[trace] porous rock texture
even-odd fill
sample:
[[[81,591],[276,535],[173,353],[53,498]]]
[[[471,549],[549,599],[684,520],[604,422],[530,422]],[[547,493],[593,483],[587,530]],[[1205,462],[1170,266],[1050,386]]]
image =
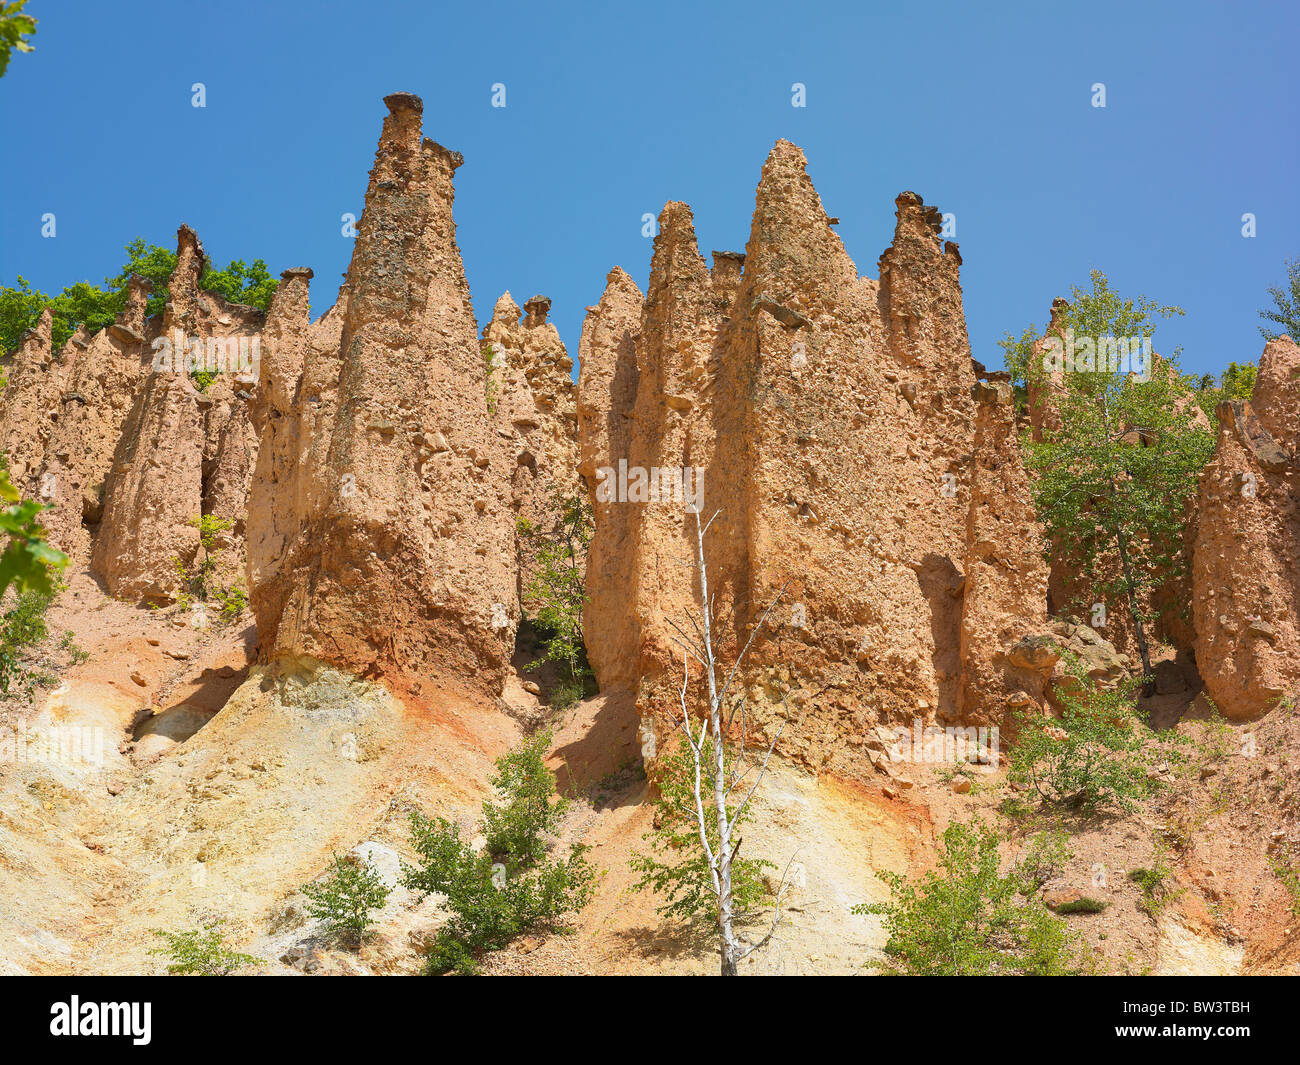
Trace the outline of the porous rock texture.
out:
[[[957,245],[940,243],[938,213],[913,192],[898,196],[895,241],[880,259],[880,281],[860,277],[831,226],[796,146],[780,140],[764,165],[746,254],[715,254],[712,272],[698,254],[689,207],[671,202],[662,213],[640,327],[634,324],[635,294],[615,271],[600,305],[587,316],[582,354],[598,363],[578,384],[583,471],[597,503],[589,570],[588,651],[602,686],[635,686],[644,724],[662,740],[670,730],[683,663],[675,623],[690,633],[689,615],[698,613],[698,576],[679,563],[695,556],[695,519],[680,499],[602,502],[595,473],[622,460],[647,471],[703,468],[701,521],[713,521],[704,546],[719,620],[715,634],[723,660],[733,659],[772,602],[780,597],[752,644],[741,682],[755,730],[766,739],[781,731],[781,750],[809,764],[859,773],[870,765],[861,745],[869,725],[884,721],[957,721],[962,680],[960,638],[974,436],[973,367],[962,313]],[[1042,625],[1037,616],[1005,636],[1010,644]],[[628,574],[617,598],[606,583],[616,573]],[[993,604],[1008,594],[989,584],[983,602]],[[979,711],[1000,717],[1006,706]]]
[[[574,365],[554,325],[547,320],[551,301],[540,294],[526,302],[523,313],[507,291],[497,300],[492,317],[483,332],[483,357],[489,364],[488,394],[498,433],[510,451],[506,467],[514,516],[533,532],[517,534],[518,598],[522,613],[535,616],[543,603],[543,597],[533,593],[540,568],[537,552],[544,543],[557,543],[564,534],[565,518],[581,488],[577,472],[577,395],[571,374]],[[584,558],[575,559],[580,568]]]
[[[315,328],[305,321],[305,275],[288,279],[290,289],[272,307],[256,419],[271,430],[251,509],[256,529],[251,561],[252,591],[262,658],[306,657],[357,672],[396,670],[436,675],[485,694],[499,694],[518,616],[513,518],[507,487],[508,451],[488,411],[487,381],[452,217],[453,177],[463,158],[421,135],[422,101],[409,93],[386,96],[388,107],[338,314],[338,347],[324,345],[325,319]]]
[[[1252,400],[1225,401],[1217,410],[1220,426],[1215,453],[1201,474],[1193,556],[1192,590],[1197,663],[1211,697],[1225,716],[1236,721],[1257,718],[1284,699],[1300,697],[1300,371],[1300,349],[1288,336],[1268,342],[1262,354]]]
[[[617,266],[607,274],[606,286],[598,304],[587,308],[579,344],[580,370],[577,393],[579,473],[591,492],[594,526],[601,531],[590,540],[585,577],[587,598],[583,613],[583,633],[600,633],[599,638],[586,640],[589,662],[603,686],[613,689],[635,687],[638,655],[636,616],[626,598],[634,529],[631,510],[617,501],[595,499],[598,470],[614,471],[618,458],[629,455],[630,422],[638,387],[637,347],[644,301],[641,290],[627,273]]]
[[[231,524],[214,539],[218,562],[209,583],[228,587],[241,582],[244,569],[244,513],[257,444],[246,405],[255,377],[239,370],[241,346],[245,360],[254,361],[264,317],[256,308],[234,305],[198,286],[205,262],[202,244],[192,229],[184,224],[178,232],[177,264],[168,284],[168,301],[156,339],[169,342],[171,359],[164,358],[168,348],[149,346],[130,409],[121,426],[103,488],[103,509],[90,565],[116,597],[166,603],[188,590],[177,566],[193,571],[201,561],[198,519],[207,514]],[[198,388],[188,368],[214,367],[219,358],[231,369],[216,375],[205,393]]]
[[[1046,625],[1047,573],[1027,476],[1020,456],[1011,386],[1006,381],[976,383],[973,390],[976,401],[974,459],[971,471],[971,495],[966,531],[965,580],[962,599],[961,637],[962,683],[959,702],[960,719],[965,726],[1002,726],[1008,707],[1031,711],[1043,702],[1047,678],[1012,654],[1029,627]]]

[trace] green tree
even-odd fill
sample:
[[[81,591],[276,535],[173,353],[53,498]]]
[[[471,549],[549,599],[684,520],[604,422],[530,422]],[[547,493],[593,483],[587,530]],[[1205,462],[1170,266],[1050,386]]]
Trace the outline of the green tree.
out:
[[[566,495],[556,491],[550,503],[550,512],[556,516],[551,528],[541,528],[524,518],[517,519],[517,528],[534,572],[523,593],[523,601],[537,610],[534,624],[541,634],[543,653],[536,666],[548,661],[558,664],[564,672],[565,682],[552,704],[565,706],[582,698],[592,674],[588,666],[582,631],[582,611],[587,599],[582,568],[594,528],[591,507],[584,494]]]
[[[1147,773],[1157,760],[1178,760],[1178,751],[1150,745],[1151,734],[1132,712],[1132,686],[1121,685],[1111,692],[1096,686],[1076,659],[1068,663],[1070,683],[1060,687],[1064,709],[1059,720],[1034,711],[1017,715],[1017,739],[1011,754],[1010,780],[1030,785],[1044,801],[1091,810],[1109,806],[1128,812],[1157,785]]]
[[[1300,344],[1300,259],[1293,259],[1286,262],[1287,274],[1286,287],[1278,286],[1270,287],[1268,291],[1274,302],[1274,308],[1260,311],[1260,317],[1282,328],[1276,331],[1264,326],[1260,326],[1261,333],[1267,341],[1285,334]]]
[[[942,835],[938,867],[914,882],[887,870],[876,874],[889,887],[889,901],[855,906],[853,913],[882,916],[888,934],[883,970],[894,975],[1078,975],[1091,969],[1084,947],[1064,922],[1049,912],[1018,869],[1000,875],[999,836],[979,823],[969,825],[953,822]]]
[[[24,39],[35,34],[38,20],[23,13],[27,0],[14,0],[8,3],[0,3],[0,78],[5,74],[14,48],[20,52],[32,52],[35,48]]]
[[[335,854],[329,872],[318,882],[304,886],[302,891],[308,900],[307,911],[311,916],[325,921],[331,933],[344,945],[353,949],[359,947],[373,923],[373,911],[385,905],[390,891],[375,870],[363,859]]]
[[[497,761],[493,782],[496,795],[483,803],[482,829],[489,842],[479,851],[462,839],[459,826],[443,818],[431,819],[416,811],[411,814],[411,845],[419,860],[416,865],[403,865],[403,885],[422,894],[437,892],[445,895],[450,918],[426,954],[426,974],[476,973],[483,953],[504,948],[515,936],[534,930],[568,932],[567,917],[580,911],[593,897],[595,874],[582,845],[574,844],[563,857],[549,857],[540,837],[556,828],[563,801],[553,795],[554,777],[541,761],[550,739],[543,734]]]
[[[49,597],[54,594],[53,574],[67,565],[67,556],[49,545],[44,539],[45,531],[35,518],[46,507],[32,500],[25,500],[11,482],[7,469],[0,469],[0,503],[4,504],[0,512],[0,534],[7,535],[7,543],[0,557],[0,597],[12,585],[19,593],[36,592]]]
[[[1090,601],[1120,601],[1132,619],[1144,677],[1153,675],[1147,633],[1151,621],[1150,594],[1158,585],[1179,580],[1189,565],[1182,541],[1186,505],[1196,490],[1199,474],[1214,448],[1214,433],[1193,427],[1185,407],[1194,398],[1177,370],[1176,359],[1154,360],[1143,379],[1104,365],[1066,365],[1058,400],[1061,428],[1038,442],[1026,440],[1026,466],[1033,475],[1036,509],[1048,535],[1049,555],[1086,581]],[[1183,313],[1176,307],[1162,307],[1140,296],[1135,300],[1113,292],[1103,272],[1092,271],[1092,291],[1073,288],[1063,328],[1100,350],[1103,338],[1152,337],[1154,318]],[[1032,361],[1026,370],[1032,378],[1046,370]]]
[[[164,940],[165,944],[149,951],[149,955],[160,955],[169,958],[167,972],[172,975],[227,976],[247,967],[258,967],[264,964],[262,959],[235,951],[226,946],[221,919],[205,923],[201,928],[175,933],[154,929],[154,935]]]
[[[484,835],[487,841],[487,852],[499,861],[510,861],[527,866],[538,863],[547,853],[543,833],[555,833],[570,806],[569,800],[556,796],[556,776],[544,762],[553,736],[547,729],[538,733],[519,747],[498,759],[490,783],[501,799],[501,803],[485,803],[482,810]]]
[[[154,285],[146,306],[147,315],[161,314],[169,297],[168,284],[178,259],[175,252],[137,237],[125,245],[126,262],[116,274],[106,277],[102,287],[86,281],[74,282],[52,297],[33,289],[21,276],[14,287],[0,287],[0,345],[5,352],[15,349],[23,331],[33,326],[46,306],[51,307],[53,344],[57,351],[82,324],[92,334],[110,325],[125,309],[131,276],[138,275],[147,279]],[[254,259],[251,265],[236,259],[220,269],[207,259],[200,280],[200,288],[222,295],[228,301],[267,310],[278,281],[270,275],[264,259]]]
[[[633,890],[654,892],[664,899],[657,911],[663,916],[716,927],[719,919],[718,898],[712,886],[709,855],[701,838],[694,786],[695,762],[687,744],[681,744],[660,759],[657,781],[659,788],[653,827],[641,837],[647,849],[633,852],[629,864],[633,872],[641,875]],[[740,856],[737,852],[731,864],[731,894],[735,918],[744,920],[755,916],[771,896],[764,882],[764,871],[777,868],[772,861]],[[728,817],[739,828],[753,819],[750,807],[738,810],[738,799],[728,799]],[[708,816],[705,830],[711,852],[716,854],[719,844],[718,819]],[[705,738],[702,765],[715,765],[711,739]]]

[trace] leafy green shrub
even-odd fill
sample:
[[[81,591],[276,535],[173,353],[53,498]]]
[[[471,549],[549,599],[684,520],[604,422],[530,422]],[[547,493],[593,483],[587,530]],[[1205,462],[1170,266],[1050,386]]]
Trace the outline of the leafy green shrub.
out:
[[[189,523],[199,530],[200,550],[193,565],[188,567],[174,556],[172,561],[183,589],[178,598],[178,604],[185,608],[193,601],[205,602],[212,601],[217,604],[221,615],[227,621],[234,621],[246,607],[248,601],[246,591],[238,584],[228,587],[213,587],[213,577],[222,548],[218,542],[220,534],[233,528],[234,521],[208,514],[195,517]]]
[[[167,972],[172,975],[227,976],[247,967],[257,967],[264,964],[263,959],[231,950],[226,945],[222,930],[223,920],[206,922],[200,929],[174,933],[155,929],[153,934],[165,940],[165,945],[148,951],[150,955],[160,955],[169,958]]]
[[[131,275],[140,275],[154,284],[146,306],[146,314],[155,315],[163,311],[169,295],[168,283],[177,263],[176,252],[136,237],[125,246],[127,260],[118,274],[104,279],[104,288],[82,280],[66,287],[53,297],[34,289],[20,276],[15,287],[0,287],[0,350],[7,352],[17,348],[22,332],[36,324],[46,305],[51,308],[53,345],[59,350],[81,324],[93,334],[113,323],[126,307]],[[219,270],[207,259],[199,283],[201,289],[218,293],[231,302],[253,306],[266,311],[278,283],[263,260],[257,259],[250,264],[238,259]]]
[[[717,898],[713,890],[709,861],[701,840],[694,794],[694,760],[684,742],[660,758],[658,783],[660,792],[652,829],[641,838],[650,846],[646,852],[634,852],[629,863],[632,871],[641,875],[633,890],[652,890],[666,899],[657,909],[661,915],[712,926],[718,922]],[[770,860],[735,856],[731,868],[733,912],[738,919],[753,916],[771,896],[764,882],[764,870],[777,868]],[[719,834],[716,814],[706,805],[709,846],[716,852]],[[712,740],[705,738],[703,764],[714,765]],[[751,821],[751,806],[740,813],[739,826]],[[732,816],[735,806],[729,803],[728,814]]]
[[[343,945],[354,949],[359,946],[373,923],[372,911],[384,907],[390,890],[371,866],[363,860],[335,854],[328,874],[321,881],[303,886],[302,891],[308,900],[307,912],[313,917],[324,920],[332,933]]]
[[[28,592],[18,596],[13,606],[0,617],[0,693],[8,695],[14,683],[32,678],[24,663],[32,649],[47,636],[45,613],[50,603],[50,597],[40,592]]]
[[[1046,830],[1032,836],[1027,848],[1017,867],[1025,881],[1025,892],[1037,890],[1062,872],[1066,864],[1073,856],[1068,834],[1060,830]]]
[[[68,562],[67,556],[49,545],[44,539],[45,531],[35,518],[46,507],[36,501],[24,499],[11,482],[5,457],[0,453],[0,524],[0,537],[7,537],[5,547],[0,556],[0,596],[12,585],[19,593],[39,592],[52,597],[54,593],[54,577]]]
[[[1083,896],[1078,899],[1060,903],[1054,908],[1054,912],[1062,916],[1074,914],[1094,914],[1102,912],[1110,906],[1109,901],[1101,900],[1087,896]]]
[[[1300,917],[1300,869],[1290,864],[1281,857],[1274,857],[1271,861],[1271,868],[1287,890],[1290,901],[1290,907],[1293,915]]]
[[[854,906],[853,913],[882,915],[887,932],[885,972],[900,975],[1071,975],[1089,971],[1091,963],[1082,945],[1062,920],[1052,915],[1037,895],[1022,896],[1023,879],[1017,870],[999,875],[998,835],[977,822],[972,825],[953,823],[943,833],[938,867],[912,883],[896,873],[882,871],[877,874],[889,887],[891,897],[887,902]]]
[[[1157,843],[1154,849],[1150,867],[1133,868],[1127,877],[1141,889],[1143,897],[1139,905],[1153,920],[1157,919],[1162,911],[1183,893],[1182,889],[1176,890],[1169,887],[1168,882],[1172,874],[1172,869],[1165,861],[1166,852],[1163,846]]]
[[[1075,689],[1063,692],[1064,711],[1059,720],[1028,711],[1017,715],[1018,736],[1011,753],[1011,781],[1030,784],[1044,801],[1088,810],[1109,806],[1128,811],[1157,786],[1147,771],[1157,760],[1148,747],[1148,736],[1131,709],[1132,685],[1105,692],[1088,678],[1077,661],[1068,665],[1077,682]],[[1161,758],[1173,757],[1169,752],[1163,752]]]
[[[531,930],[568,932],[565,916],[579,912],[592,898],[596,873],[586,858],[586,847],[574,844],[564,858],[548,858],[541,834],[554,830],[567,804],[554,795],[555,777],[542,761],[550,738],[544,733],[496,761],[496,775],[491,779],[500,801],[484,801],[482,827],[488,843],[480,853],[462,839],[459,826],[443,818],[431,819],[418,812],[411,813],[411,844],[420,860],[416,866],[403,865],[403,885],[420,893],[442,892],[451,916],[426,955],[426,974],[475,973],[483,953],[504,948],[513,938]]]
[[[66,653],[73,664],[82,664],[90,658],[90,653],[79,646],[75,641],[75,635],[72,630],[66,630],[60,644],[60,648]]]
[[[495,762],[496,773],[490,780],[491,785],[504,800],[503,804],[485,803],[483,807],[483,831],[487,841],[487,851],[495,861],[532,865],[544,859],[546,847],[541,834],[555,832],[570,806],[569,800],[555,796],[555,775],[544,762],[552,737],[550,731],[542,731]]]
[[[533,565],[533,575],[523,593],[523,600],[537,609],[534,625],[542,637],[543,654],[534,667],[550,661],[562,667],[564,679],[552,694],[551,705],[566,708],[582,698],[592,677],[587,661],[581,626],[582,611],[587,599],[582,568],[594,527],[590,504],[583,494],[567,496],[557,492],[550,502],[550,511],[557,516],[552,528],[540,528],[525,518],[517,519],[517,532]]]

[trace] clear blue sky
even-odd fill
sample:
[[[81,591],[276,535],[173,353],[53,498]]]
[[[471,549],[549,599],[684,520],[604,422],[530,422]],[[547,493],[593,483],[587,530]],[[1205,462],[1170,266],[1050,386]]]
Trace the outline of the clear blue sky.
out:
[[[28,0],[40,22],[33,55],[15,55],[0,85],[0,284],[20,273],[46,291],[116,271],[125,241],[137,235],[171,246],[179,222],[193,224],[213,259],[265,257],[272,269],[312,266],[315,313],[331,303],[351,252],[339,215],[360,210],[388,92],[410,90],[425,98],[425,133],[467,158],[456,180],[459,239],[480,321],[506,287],[521,301],[539,291],[554,299],[552,316],[574,356],[585,305],[598,301],[608,269],[618,263],[645,287],[651,248],[640,219],[673,198],[692,204],[702,251],[744,248],[761,164],[775,139],[786,136],[805,149],[814,181],[861,273],[871,276],[892,235],[894,195],[910,188],[957,218],[966,309],[975,356],[998,366],[1000,335],[1046,318],[1050,301],[1100,266],[1119,290],[1185,306],[1188,314],[1156,333],[1160,350],[1184,347],[1184,369],[1210,372],[1260,353],[1257,312],[1300,248],[1300,6],[1292,0],[1241,3],[725,3],[341,3]],[[1090,106],[1092,83],[1106,83],[1107,108]],[[807,85],[807,108],[791,107],[792,83]],[[45,211],[58,217],[54,240],[39,235]],[[505,83],[507,107],[491,108],[492,83]],[[206,84],[207,107],[191,107],[192,83]],[[1240,236],[1244,212],[1257,215],[1256,238]]]

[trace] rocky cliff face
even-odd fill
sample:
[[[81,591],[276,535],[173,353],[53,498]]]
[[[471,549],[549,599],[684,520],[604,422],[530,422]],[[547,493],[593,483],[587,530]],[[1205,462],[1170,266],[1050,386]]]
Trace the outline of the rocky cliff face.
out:
[[[778,592],[781,599],[752,648],[745,683],[758,730],[771,736],[784,720],[782,747],[810,764],[859,771],[869,764],[861,746],[867,727],[878,721],[957,720],[961,682],[960,637],[971,472],[976,444],[971,393],[975,381],[961,306],[957,246],[938,241],[939,215],[912,192],[898,197],[895,241],[881,258],[881,280],[859,278],[814,190],[799,148],[779,141],[764,166],[746,254],[715,255],[711,273],[697,251],[689,208],[671,203],[663,210],[640,327],[634,325],[635,294],[616,271],[583,336],[596,364],[579,382],[584,476],[625,464],[661,488],[664,474],[700,469],[701,516],[719,514],[706,541],[711,586],[716,592],[724,658],[736,653]],[[632,473],[604,503],[596,483],[597,525],[588,580],[594,589],[616,572],[626,573],[623,601],[632,619],[588,628],[588,649],[602,684],[637,685],[644,718],[663,736],[681,665],[673,627],[698,610],[695,578],[677,562],[692,557],[696,521],[684,497],[632,497]],[[992,587],[1002,575],[991,569],[986,603],[1018,595]],[[610,619],[615,596],[603,606],[593,598],[588,614]]]
[[[257,489],[252,509],[260,526],[252,561],[254,598],[263,657],[305,656],[358,672],[394,670],[426,673],[494,696],[500,689],[518,615],[513,518],[507,487],[510,455],[488,411],[487,381],[452,218],[453,177],[462,157],[421,136],[422,103],[416,96],[391,94],[339,313],[337,348],[321,345],[327,332],[305,324],[305,277],[293,278],[292,291],[275,304],[256,421],[272,428],[264,473],[289,490]]]
[[[568,503],[579,497],[576,390],[571,375],[573,363],[555,327],[547,320],[551,301],[542,295],[532,297],[522,312],[508,292],[497,301],[492,318],[483,331],[483,356],[489,363],[488,393],[499,435],[506,444],[510,498],[515,518],[537,535],[517,535],[518,599],[524,613],[535,616],[542,602],[529,593],[539,573],[538,551],[542,542],[562,534]]]
[[[1215,453],[1201,475],[1193,557],[1193,598],[1196,658],[1208,690],[1224,715],[1235,720],[1254,719],[1300,688],[1300,348],[1286,337],[1268,343],[1261,358],[1253,399],[1228,401],[1217,408],[1220,427]]]
[[[580,373],[577,392],[579,472],[588,488],[596,530],[589,546],[585,583],[587,598],[583,614],[583,632],[600,635],[586,641],[589,660],[602,689],[635,688],[638,654],[636,612],[626,597],[635,544],[631,511],[608,492],[597,499],[597,486],[617,477],[617,458],[630,454],[630,417],[636,401],[639,373],[636,356],[644,299],[636,283],[618,266],[607,275],[606,287],[597,306],[588,307],[579,345]]]
[[[212,581],[227,586],[243,580],[245,535],[244,514],[257,445],[247,410],[264,315],[253,308],[236,306],[198,287],[205,260],[202,245],[193,230],[183,225],[178,232],[178,261],[168,286],[169,297],[157,338],[167,345],[146,350],[131,406],[121,426],[103,490],[103,515],[95,541],[91,566],[115,596],[164,603],[185,591],[176,563],[193,570],[201,549],[196,521],[206,514],[232,523],[215,538],[220,560]],[[207,392],[200,391],[192,372],[214,373]]]
[[[1002,381],[975,385],[976,417],[970,505],[967,518],[960,651],[963,670],[958,715],[964,725],[1005,726],[1008,709],[1031,710],[1044,702],[1047,677],[1025,657],[1025,635],[1046,626],[1047,567],[1042,556],[1042,543],[1016,434],[1014,407],[1010,384]]]

